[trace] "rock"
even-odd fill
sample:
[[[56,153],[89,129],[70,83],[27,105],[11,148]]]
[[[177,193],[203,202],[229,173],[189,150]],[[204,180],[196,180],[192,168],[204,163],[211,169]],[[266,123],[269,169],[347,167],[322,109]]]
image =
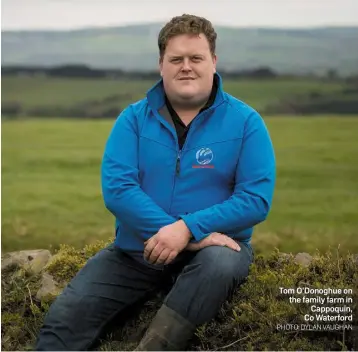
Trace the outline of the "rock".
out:
[[[49,250],[41,249],[36,250],[26,250],[6,253],[2,258],[2,271],[12,265],[17,265],[25,269],[30,271],[35,274],[40,273],[42,269],[46,266],[51,257],[51,254]]]
[[[36,274],[40,273],[47,264],[51,258],[52,257],[50,252],[45,250],[44,250],[38,254],[33,260],[29,261],[29,263],[25,264],[24,267],[26,270],[30,271],[34,274]]]
[[[53,276],[47,273],[44,273],[42,277],[41,286],[36,295],[36,298],[40,300],[45,297],[51,296],[54,297],[58,295],[61,291],[61,289],[58,285],[58,284],[53,278]]]
[[[303,266],[308,267],[310,264],[313,258],[312,256],[307,253],[298,253],[295,257],[294,259],[295,263],[299,264]]]
[[[355,263],[358,267],[358,254],[355,254],[353,257],[354,264]]]

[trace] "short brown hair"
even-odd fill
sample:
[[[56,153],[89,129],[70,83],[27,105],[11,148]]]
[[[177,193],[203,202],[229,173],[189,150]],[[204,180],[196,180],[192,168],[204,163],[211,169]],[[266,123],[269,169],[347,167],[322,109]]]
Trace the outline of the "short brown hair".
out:
[[[196,34],[198,35],[202,33],[206,36],[208,40],[211,53],[213,55],[215,54],[217,33],[215,31],[211,22],[205,18],[187,14],[183,14],[182,16],[173,17],[161,30],[158,37],[158,43],[160,58],[162,58],[164,54],[168,41],[172,38],[178,35],[185,34]]]

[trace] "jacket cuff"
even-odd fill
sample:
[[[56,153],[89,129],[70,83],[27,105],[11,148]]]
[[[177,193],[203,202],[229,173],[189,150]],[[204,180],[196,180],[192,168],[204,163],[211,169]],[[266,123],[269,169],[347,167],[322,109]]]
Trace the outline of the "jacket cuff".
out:
[[[199,241],[206,237],[207,235],[202,232],[199,227],[195,218],[195,215],[189,214],[188,215],[184,215],[179,217],[183,220],[197,242],[198,241]]]

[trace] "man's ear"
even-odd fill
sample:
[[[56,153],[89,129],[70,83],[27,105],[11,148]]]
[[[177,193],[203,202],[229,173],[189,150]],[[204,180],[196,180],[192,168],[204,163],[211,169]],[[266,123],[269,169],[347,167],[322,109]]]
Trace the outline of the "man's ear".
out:
[[[163,62],[162,57],[160,57],[159,60],[159,68],[160,76],[162,76]]]
[[[217,56],[215,55],[213,55],[213,64],[214,64],[213,68],[213,72],[216,73],[217,58]]]

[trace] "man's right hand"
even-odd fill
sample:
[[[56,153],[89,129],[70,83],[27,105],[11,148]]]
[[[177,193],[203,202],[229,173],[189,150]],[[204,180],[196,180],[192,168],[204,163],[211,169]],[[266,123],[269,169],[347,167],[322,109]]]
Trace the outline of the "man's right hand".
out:
[[[209,246],[224,246],[232,249],[236,251],[240,251],[241,249],[238,243],[230,237],[224,234],[214,232],[199,242],[195,243],[189,243],[186,247],[185,249],[191,251],[196,251]]]

